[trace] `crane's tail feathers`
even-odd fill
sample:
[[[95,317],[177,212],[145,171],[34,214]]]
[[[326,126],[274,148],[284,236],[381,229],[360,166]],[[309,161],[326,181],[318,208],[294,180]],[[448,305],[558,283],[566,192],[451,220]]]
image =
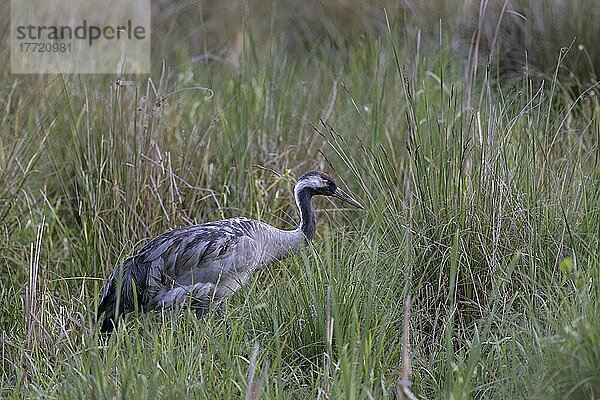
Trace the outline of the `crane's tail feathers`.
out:
[[[135,277],[133,273],[131,263],[126,262],[118,266],[110,275],[105,285],[102,298],[97,311],[97,321],[99,321],[103,313],[105,315],[100,329],[101,333],[110,333],[117,328],[119,319],[126,313],[133,309],[134,287],[135,283],[134,281]]]

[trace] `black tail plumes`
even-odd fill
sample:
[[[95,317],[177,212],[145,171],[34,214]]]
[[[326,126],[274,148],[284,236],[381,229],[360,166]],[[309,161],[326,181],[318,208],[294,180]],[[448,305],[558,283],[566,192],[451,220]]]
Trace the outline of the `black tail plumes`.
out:
[[[141,287],[135,275],[134,271],[135,263],[133,259],[128,259],[113,271],[106,283],[101,301],[98,308],[97,317],[98,321],[103,313],[104,319],[101,328],[101,333],[110,333],[117,327],[119,319],[126,313],[133,310],[134,306],[134,294],[137,293],[137,300],[139,305],[141,299],[139,295]]]

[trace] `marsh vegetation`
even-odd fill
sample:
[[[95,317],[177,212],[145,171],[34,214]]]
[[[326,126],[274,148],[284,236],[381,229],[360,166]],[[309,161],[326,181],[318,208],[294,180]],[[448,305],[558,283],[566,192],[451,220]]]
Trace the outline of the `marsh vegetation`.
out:
[[[155,2],[153,34],[153,72],[148,76],[14,76],[5,66],[0,73],[0,333],[2,339],[0,398],[258,398],[394,398],[401,374],[404,300],[411,296],[410,358],[412,389],[418,398],[598,398],[600,394],[600,108],[597,72],[600,65],[598,6],[593,0],[555,1],[536,10],[523,2],[429,2],[437,7],[406,1],[383,12],[384,2],[352,8],[344,2],[319,3],[297,10],[285,0],[260,10],[247,1],[222,28],[235,27],[219,39],[219,13],[193,4]],[[291,189],[300,173],[317,168],[327,170],[368,209],[350,213],[325,200],[317,201],[319,228],[313,245],[295,257],[271,266],[230,299],[225,317],[197,320],[190,310],[130,317],[106,343],[99,339],[95,316],[103,284],[113,267],[157,235],[173,227],[235,216],[249,216],[286,229],[298,223]]]

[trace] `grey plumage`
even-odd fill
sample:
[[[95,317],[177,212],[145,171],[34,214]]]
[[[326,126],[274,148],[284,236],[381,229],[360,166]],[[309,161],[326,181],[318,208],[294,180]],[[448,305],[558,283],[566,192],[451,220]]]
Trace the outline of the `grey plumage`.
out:
[[[117,324],[120,317],[133,310],[136,303],[142,311],[168,309],[184,305],[194,308],[199,316],[218,306],[245,283],[259,269],[276,260],[284,258],[297,251],[303,241],[312,239],[316,228],[315,214],[311,201],[312,196],[321,195],[336,197],[355,206],[362,208],[360,204],[339,189],[330,176],[318,171],[312,171],[299,178],[295,188],[295,199],[301,215],[300,225],[294,230],[282,230],[251,218],[234,218],[174,229],[154,238],[138,253],[117,266],[107,280],[98,311],[98,317],[104,314],[101,332],[110,332]]]

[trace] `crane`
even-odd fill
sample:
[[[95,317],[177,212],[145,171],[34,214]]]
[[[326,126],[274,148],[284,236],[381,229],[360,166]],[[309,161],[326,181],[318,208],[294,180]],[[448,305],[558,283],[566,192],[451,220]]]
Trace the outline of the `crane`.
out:
[[[298,251],[302,243],[313,239],[316,228],[316,219],[311,197],[318,195],[334,197],[364,210],[362,205],[339,188],[329,174],[319,171],[310,171],[298,179],[294,189],[295,200],[300,213],[300,224],[295,230],[282,230],[254,219],[238,217],[173,229],[153,239],[138,253],[127,259],[113,270],[106,282],[97,314],[98,319],[104,314],[101,332],[109,333],[116,328],[119,320],[123,315],[134,310],[135,303],[143,311],[171,309],[187,304],[200,317],[218,307],[231,295],[241,288],[255,272],[276,260],[282,259]]]

